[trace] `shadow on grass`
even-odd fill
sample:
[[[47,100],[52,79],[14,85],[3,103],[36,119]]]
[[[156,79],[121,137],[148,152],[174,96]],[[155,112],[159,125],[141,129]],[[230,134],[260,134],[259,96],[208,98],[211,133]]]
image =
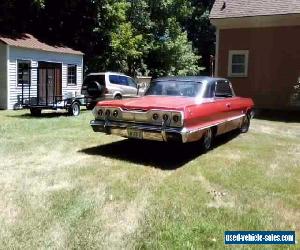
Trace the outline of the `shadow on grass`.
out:
[[[255,117],[256,119],[272,121],[276,121],[289,123],[293,123],[300,122],[300,110],[298,111],[296,110],[292,111],[274,110],[257,110],[255,113]]]
[[[8,115],[6,116],[11,118],[26,119],[47,119],[51,118],[66,117],[71,117],[73,116],[69,115],[67,111],[52,111],[42,112],[41,115],[37,116],[35,116],[31,115],[29,110],[28,109],[28,113],[12,115]],[[80,115],[85,113],[90,110],[81,110],[81,114]]]
[[[202,154],[201,148],[199,143],[191,143],[185,144],[148,141],[142,141],[126,139],[121,141],[95,147],[84,149],[79,152],[95,156],[104,156],[110,158],[157,168],[164,170],[174,170],[183,166],[190,161],[198,157]],[[221,146],[239,135],[239,131],[234,131],[218,137],[215,140],[214,148]]]

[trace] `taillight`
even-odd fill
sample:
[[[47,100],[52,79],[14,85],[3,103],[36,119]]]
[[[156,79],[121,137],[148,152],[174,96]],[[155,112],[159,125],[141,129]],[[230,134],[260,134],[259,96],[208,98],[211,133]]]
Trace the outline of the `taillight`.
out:
[[[106,88],[105,87],[104,93],[107,94],[109,93],[109,90]]]
[[[173,117],[173,121],[176,123],[178,123],[180,119],[179,115],[174,115]]]
[[[98,111],[98,116],[101,116],[99,117],[103,116],[103,110],[101,109],[99,110]]]

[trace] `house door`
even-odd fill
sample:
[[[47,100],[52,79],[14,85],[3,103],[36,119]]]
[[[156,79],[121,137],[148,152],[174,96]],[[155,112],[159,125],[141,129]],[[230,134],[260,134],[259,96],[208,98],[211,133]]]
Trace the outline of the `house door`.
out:
[[[38,74],[38,94],[39,104],[44,105],[50,105],[54,103],[62,98],[62,65],[58,63],[40,62],[39,61]]]

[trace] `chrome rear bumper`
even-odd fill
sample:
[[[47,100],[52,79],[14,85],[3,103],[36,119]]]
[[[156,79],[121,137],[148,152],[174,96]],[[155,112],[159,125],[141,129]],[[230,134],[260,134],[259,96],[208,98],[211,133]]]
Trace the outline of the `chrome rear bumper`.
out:
[[[93,120],[89,123],[95,132],[99,132],[116,135],[128,138],[133,138],[129,134],[128,130],[133,130],[138,131],[141,135],[139,139],[170,142],[168,141],[175,141],[183,143],[200,140],[205,130],[189,131],[185,128],[173,128],[161,126],[149,125],[121,122],[107,121],[97,120]]]

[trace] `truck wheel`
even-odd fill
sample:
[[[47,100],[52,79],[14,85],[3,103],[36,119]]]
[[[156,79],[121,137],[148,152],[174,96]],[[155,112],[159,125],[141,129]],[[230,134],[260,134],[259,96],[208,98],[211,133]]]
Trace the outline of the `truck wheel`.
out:
[[[78,102],[74,102],[68,109],[68,113],[73,116],[79,116],[80,112],[80,106]]]
[[[41,109],[37,108],[30,108],[30,112],[32,116],[41,116]]]
[[[214,137],[213,132],[211,128],[208,128],[204,133],[202,138],[201,141],[201,145],[204,152],[206,152],[210,150],[212,146],[213,140]]]
[[[240,131],[242,133],[247,133],[249,129],[250,125],[250,115],[246,115],[244,118],[244,119],[241,126]]]

